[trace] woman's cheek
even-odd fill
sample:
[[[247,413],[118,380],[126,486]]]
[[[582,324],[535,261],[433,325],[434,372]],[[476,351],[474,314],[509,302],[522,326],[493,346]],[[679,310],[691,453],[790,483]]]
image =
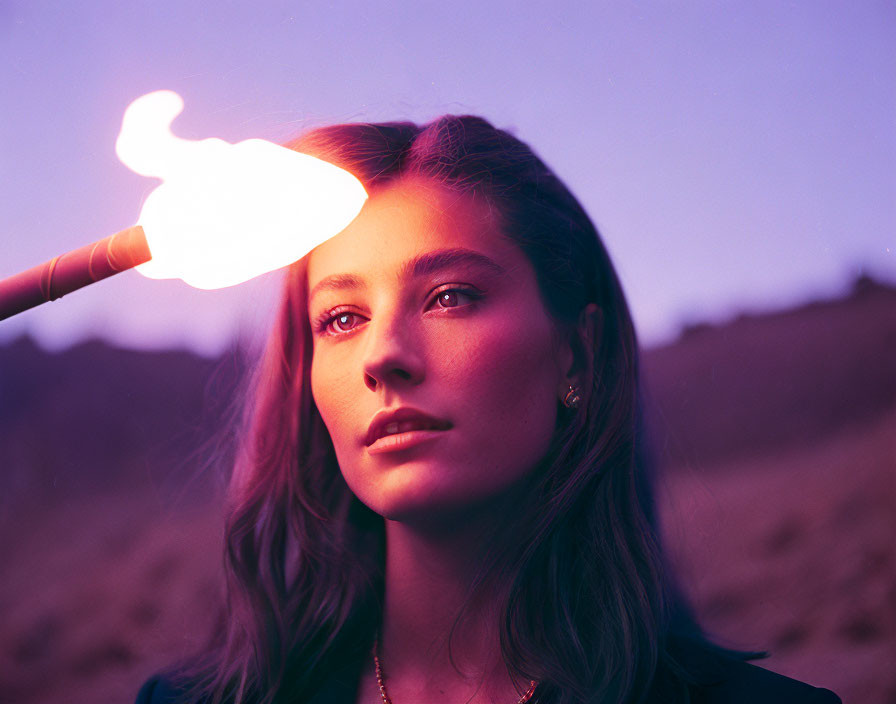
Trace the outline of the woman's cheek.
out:
[[[348,389],[346,382],[346,373],[330,360],[313,361],[311,372],[311,386],[313,399],[324,422],[334,442],[338,443],[340,439],[340,428],[345,424],[348,405],[348,398],[340,398],[340,392],[347,395]]]
[[[462,353],[457,355],[457,368],[462,371],[475,374],[490,383],[508,383],[512,381],[518,385],[526,385],[531,380],[526,376],[530,373],[533,359],[542,359],[543,355],[538,348],[538,341],[541,337],[526,320],[504,314],[491,316],[483,324],[476,327],[475,334],[470,335]]]

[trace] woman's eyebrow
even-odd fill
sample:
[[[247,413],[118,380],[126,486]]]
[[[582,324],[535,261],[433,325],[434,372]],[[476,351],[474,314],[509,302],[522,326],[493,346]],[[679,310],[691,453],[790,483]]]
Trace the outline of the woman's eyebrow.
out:
[[[480,266],[496,273],[505,273],[506,269],[489,257],[474,250],[463,248],[447,248],[424,253],[403,263],[398,274],[401,280],[422,277],[453,266]],[[314,286],[309,296],[309,302],[319,293],[323,291],[364,288],[364,278],[354,274],[336,274],[324,278]]]

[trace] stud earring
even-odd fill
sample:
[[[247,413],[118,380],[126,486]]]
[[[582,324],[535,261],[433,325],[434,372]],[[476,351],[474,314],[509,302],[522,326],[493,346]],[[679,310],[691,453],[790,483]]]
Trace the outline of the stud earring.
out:
[[[580,403],[579,388],[571,385],[570,384],[568,392],[563,400],[564,405],[569,408],[578,409]]]

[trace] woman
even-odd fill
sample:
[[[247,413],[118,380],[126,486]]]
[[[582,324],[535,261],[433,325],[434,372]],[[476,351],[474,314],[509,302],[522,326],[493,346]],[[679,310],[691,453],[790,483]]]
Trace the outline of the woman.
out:
[[[257,376],[247,441],[233,476],[226,539],[229,602],[213,647],[187,670],[148,681],[137,702],[306,702],[334,704],[653,702],[838,702],[836,696],[743,662],[762,654],[726,651],[707,642],[677,587],[661,550],[639,394],[638,346],[627,305],[609,257],[586,213],[560,180],[520,141],[477,117],[446,116],[422,127],[407,123],[341,125],[315,130],[289,146],[347,168],[363,182],[371,197],[352,225],[289,268],[278,320]]]

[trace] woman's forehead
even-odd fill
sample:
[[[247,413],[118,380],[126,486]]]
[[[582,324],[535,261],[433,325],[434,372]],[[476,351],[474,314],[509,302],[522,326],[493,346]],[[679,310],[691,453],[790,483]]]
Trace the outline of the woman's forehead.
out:
[[[407,274],[410,261],[436,251],[450,249],[471,251],[474,256],[456,257],[457,263],[474,263],[476,253],[487,267],[489,259],[506,270],[519,264],[518,257],[522,255],[502,233],[496,212],[485,199],[456,191],[431,182],[403,180],[370,196],[358,217],[342,232],[317,247],[309,254],[307,272],[309,291],[315,292],[323,280],[345,275],[355,275],[362,278],[375,274]]]

